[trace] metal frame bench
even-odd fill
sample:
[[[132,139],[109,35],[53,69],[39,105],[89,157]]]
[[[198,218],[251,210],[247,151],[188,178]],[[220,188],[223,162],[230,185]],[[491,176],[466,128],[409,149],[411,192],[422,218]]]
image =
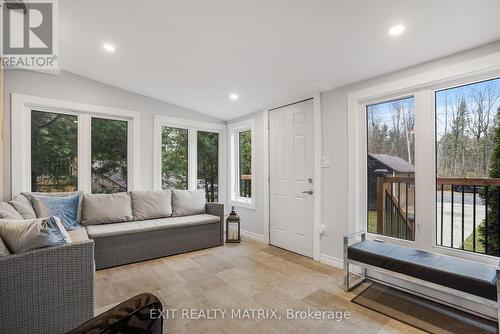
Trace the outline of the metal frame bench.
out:
[[[367,240],[365,232],[358,232],[344,237],[343,242],[344,290],[348,292],[365,281],[367,270],[373,271],[385,274],[475,302],[485,305],[497,310],[497,322],[500,317],[500,268],[485,264],[475,263],[471,261],[424,251],[417,250],[412,248],[382,242]],[[449,305],[455,308],[471,313],[484,316],[460,305],[453,304],[430,296],[418,294],[419,296]],[[350,265],[355,265],[361,267],[361,272],[356,280],[351,281]],[[371,278],[373,280],[412,293],[408,290],[377,279]],[[365,260],[361,261],[359,254],[365,254]],[[441,284],[439,280],[439,276],[443,276]],[[410,261],[420,259],[422,261],[414,262]],[[354,239],[359,242],[353,243]]]

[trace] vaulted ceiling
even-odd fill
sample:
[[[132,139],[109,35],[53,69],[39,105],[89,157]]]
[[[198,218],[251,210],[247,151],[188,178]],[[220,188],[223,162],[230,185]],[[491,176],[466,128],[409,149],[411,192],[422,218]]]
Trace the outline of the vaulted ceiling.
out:
[[[309,96],[315,92],[327,90],[448,55],[500,39],[500,0],[351,0],[337,1],[315,0],[147,0],[60,0],[60,51],[62,68],[92,79],[211,115],[226,120]],[[390,37],[387,32],[394,24],[403,24],[407,29],[402,36]],[[109,54],[102,47],[103,43],[111,43],[117,50]],[[240,96],[236,102],[229,99],[231,92]]]

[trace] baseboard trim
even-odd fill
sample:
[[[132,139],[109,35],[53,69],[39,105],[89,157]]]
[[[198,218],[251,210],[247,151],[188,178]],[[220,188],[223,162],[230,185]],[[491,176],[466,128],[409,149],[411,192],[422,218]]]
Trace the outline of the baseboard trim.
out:
[[[329,255],[323,254],[321,254],[320,257],[320,262],[324,264],[328,265],[341,269],[343,269],[343,260]]]
[[[241,235],[249,238],[260,242],[265,243],[265,239],[264,236],[259,234],[244,230],[241,230]]]

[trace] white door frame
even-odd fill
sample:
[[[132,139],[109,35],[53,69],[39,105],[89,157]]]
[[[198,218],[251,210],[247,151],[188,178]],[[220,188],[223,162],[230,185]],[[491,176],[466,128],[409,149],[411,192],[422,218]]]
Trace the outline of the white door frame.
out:
[[[311,97],[295,102],[289,104],[299,103],[312,98],[313,102],[314,128],[313,140],[314,146],[314,195],[313,200],[314,204],[313,233],[313,260],[320,261],[320,227],[322,223],[321,211],[322,195],[322,178],[321,167],[322,145],[321,107],[320,94],[316,93]],[[269,148],[270,144],[269,131],[270,133],[269,118],[269,113],[275,108],[264,110],[264,124],[266,125],[264,131],[264,150],[263,155],[264,159],[265,177],[268,180],[265,182],[264,201],[265,205],[264,218],[265,222],[264,227],[264,235],[266,244],[270,244],[270,152]]]

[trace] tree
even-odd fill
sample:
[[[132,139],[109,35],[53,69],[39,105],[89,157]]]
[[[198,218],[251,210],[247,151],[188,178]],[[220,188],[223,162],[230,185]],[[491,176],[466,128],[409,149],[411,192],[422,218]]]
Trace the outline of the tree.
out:
[[[31,143],[32,147],[31,162],[32,166],[31,171],[32,191],[48,192],[59,191],[73,191],[77,190],[77,125],[77,116],[54,113],[38,111],[32,111],[31,132]]]
[[[251,176],[252,172],[251,167],[251,130],[247,130],[239,133],[239,157],[240,187],[240,192],[239,196],[244,197],[252,197],[251,188]]]
[[[214,202],[218,200],[218,141],[219,137],[218,133],[198,131],[197,142],[197,149],[198,187],[202,186],[205,190],[206,202]]]
[[[128,124],[126,121],[97,118],[92,118],[91,127],[91,147],[92,169],[92,193],[114,193],[127,191],[127,182],[128,162],[127,157],[128,135]]]
[[[480,242],[483,246],[487,254],[494,255],[499,255],[500,244],[498,243],[499,227],[497,223],[500,207],[499,208],[498,197],[500,194],[497,187],[489,187],[487,195],[485,190],[480,191],[480,195],[484,202],[488,201],[488,205],[486,209],[488,214],[487,220],[485,219],[478,229]],[[494,145],[490,160],[489,178],[500,178],[500,107],[497,112],[495,132],[494,135]]]
[[[169,127],[162,127],[162,189],[188,189],[188,130],[179,128]]]

